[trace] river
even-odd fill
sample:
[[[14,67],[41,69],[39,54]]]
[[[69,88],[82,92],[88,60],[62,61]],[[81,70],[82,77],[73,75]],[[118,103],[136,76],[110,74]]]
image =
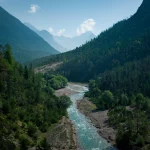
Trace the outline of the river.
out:
[[[88,91],[88,88],[84,86],[78,85],[73,85],[70,87],[69,85],[67,88],[74,91],[79,92],[76,94],[74,94],[70,96],[71,100],[73,103],[68,109],[68,114],[70,119],[73,123],[77,133],[77,139],[79,147],[80,150],[117,150],[113,147],[111,147],[111,145],[104,139],[98,134],[97,130],[92,124],[89,119],[86,118],[83,114],[79,112],[76,105],[76,101],[82,99],[84,95],[84,93]]]

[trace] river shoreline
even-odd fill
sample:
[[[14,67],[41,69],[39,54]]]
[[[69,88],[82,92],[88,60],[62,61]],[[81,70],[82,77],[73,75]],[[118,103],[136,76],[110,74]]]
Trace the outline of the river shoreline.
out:
[[[60,96],[66,95],[67,96],[71,96],[71,95],[79,93],[78,91],[73,90],[70,88],[68,88],[68,86],[71,87],[75,85],[78,85],[88,87],[88,84],[84,83],[86,84],[82,83],[84,84],[80,83],[75,83],[69,82],[67,87],[60,89],[55,91],[55,95],[59,97]]]
[[[113,146],[114,144],[114,139],[112,135],[116,135],[114,134],[113,133],[111,129],[110,131],[110,128],[105,128],[106,129],[108,129],[108,131],[104,131],[102,131],[104,128],[102,128],[101,127],[98,120],[91,115],[92,113],[93,115],[92,110],[94,110],[94,106],[90,103],[89,102],[86,98],[86,101],[83,97],[83,99],[75,102],[77,104],[77,108],[85,117],[90,119],[91,120],[91,124],[97,128],[98,130],[97,136],[100,135],[100,137],[104,138],[106,140],[102,141],[106,144],[104,141],[108,141],[109,144]],[[59,141],[60,138],[57,138],[59,139],[53,142],[58,144],[54,144],[53,149],[53,150],[66,149],[66,150],[70,149],[74,150],[78,150],[80,149],[77,137],[77,133],[76,129],[77,127],[78,128],[76,123],[76,127],[74,125],[71,119],[70,118],[70,112],[69,115],[69,119],[67,116],[67,120],[65,119],[63,120],[66,120],[61,128],[65,128],[67,131],[68,125],[70,126],[69,133],[70,136],[66,136],[65,141],[64,138]],[[83,87],[88,87],[88,85],[87,84],[75,83],[68,83],[68,86],[62,89],[55,91],[55,95],[59,97],[65,95],[71,97],[79,93],[81,93]],[[64,146],[67,145],[68,140],[69,141],[73,141],[70,147]],[[53,134],[49,134],[49,138],[50,140],[53,136]],[[58,126],[62,125],[62,123],[59,123]],[[65,142],[67,144],[59,144]],[[100,146],[98,143],[94,145],[97,146],[99,145]],[[105,146],[103,144],[103,146],[101,145],[104,149]],[[103,115],[102,114],[102,118],[105,119]],[[109,131],[111,132],[109,136],[109,134],[108,132]],[[90,109],[89,110],[89,106],[90,104]],[[107,113],[104,115],[107,116]],[[80,133],[80,137],[81,139],[81,135]],[[81,90],[80,88],[81,85]],[[71,113],[73,116],[72,112]],[[98,137],[97,138],[100,140]],[[69,140],[72,139],[74,140]],[[92,108],[91,106],[92,105]],[[65,127],[64,126],[65,124]],[[57,126],[56,127],[57,129]],[[89,126],[88,127],[89,129]],[[54,133],[55,135],[55,132]]]
[[[68,117],[64,116],[59,122],[50,129],[49,130],[47,134],[47,142],[51,145],[51,149],[54,150],[63,150],[61,149],[68,150],[77,150],[78,148],[77,140],[76,136],[76,132],[72,122],[71,121]]]
[[[107,121],[108,120],[107,113],[109,111],[95,111],[94,113],[95,106],[87,99],[89,98],[83,98],[82,100],[78,101],[77,102],[77,107],[80,112],[86,116],[97,129],[99,135],[108,141],[108,143],[110,143],[113,147],[115,144],[115,139],[116,131],[111,127],[109,125]]]
[[[79,146],[77,140],[76,130],[72,122],[68,117],[64,116],[55,127],[52,130],[51,129],[47,135],[49,143],[53,142],[50,140],[55,138],[53,138],[53,135],[56,134],[57,129],[58,130],[62,130],[60,131],[62,134],[63,130],[64,129],[67,134],[71,136],[66,136],[65,140],[63,137],[63,140],[60,136],[56,138],[58,139],[53,141],[54,144],[52,146],[52,150],[63,150],[61,149],[69,150],[67,149],[75,150],[79,150]],[[68,96],[70,96],[74,94],[76,94],[79,92],[70,89],[67,87],[60,89],[55,91],[55,94],[57,97],[65,95]],[[69,88],[70,87],[76,84],[74,83],[68,83]],[[70,146],[67,145],[71,144],[70,145]],[[82,85],[84,84],[79,84]],[[67,128],[69,127],[70,129]],[[63,136],[65,135],[64,133]],[[78,83],[77,85],[79,85]]]

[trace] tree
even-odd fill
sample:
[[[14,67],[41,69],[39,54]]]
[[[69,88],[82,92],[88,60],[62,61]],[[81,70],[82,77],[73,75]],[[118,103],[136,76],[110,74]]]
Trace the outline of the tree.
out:
[[[148,138],[150,134],[149,126],[150,124],[145,113],[139,110],[134,110],[132,113],[132,115],[124,116],[126,119],[124,120],[126,121],[121,124],[120,125],[117,131],[116,140],[116,141],[118,148],[120,148],[124,150],[129,149],[133,149],[137,147],[143,147],[145,144],[145,142]]]
[[[42,150],[51,150],[51,147],[47,141],[45,137],[42,141],[41,140],[38,146],[39,149]]]
[[[129,99],[127,95],[125,94],[121,94],[120,104],[124,106],[127,106],[129,103]]]
[[[26,80],[29,78],[29,72],[27,66],[25,66],[24,69],[24,76]]]
[[[113,103],[114,97],[113,98],[113,93],[107,90],[103,92],[101,98],[102,102],[103,100],[105,104],[103,105],[105,105],[105,109],[107,109],[111,107]]]
[[[14,60],[13,59],[12,53],[10,45],[6,44],[8,45],[5,46],[4,57],[8,62],[11,66],[12,65]]]

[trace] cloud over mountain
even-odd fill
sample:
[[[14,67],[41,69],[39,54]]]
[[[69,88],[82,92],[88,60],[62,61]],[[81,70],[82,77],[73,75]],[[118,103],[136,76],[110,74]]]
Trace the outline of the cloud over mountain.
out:
[[[77,35],[80,35],[87,32],[88,31],[93,31],[94,29],[94,25],[95,27],[96,23],[94,19],[90,18],[91,19],[86,20],[81,24],[79,28],[78,27],[76,33],[77,31]]]

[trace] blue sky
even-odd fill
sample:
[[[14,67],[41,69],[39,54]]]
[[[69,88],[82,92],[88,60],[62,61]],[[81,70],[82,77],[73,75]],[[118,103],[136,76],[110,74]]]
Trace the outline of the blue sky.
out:
[[[98,34],[102,31],[110,27],[115,23],[123,19],[128,18],[136,12],[143,0],[0,0],[0,6],[1,6],[13,15],[19,19],[23,22],[27,22],[32,24],[34,26],[39,29],[45,29],[53,34],[58,35],[71,36],[80,35],[88,31],[92,31],[96,34]]]

